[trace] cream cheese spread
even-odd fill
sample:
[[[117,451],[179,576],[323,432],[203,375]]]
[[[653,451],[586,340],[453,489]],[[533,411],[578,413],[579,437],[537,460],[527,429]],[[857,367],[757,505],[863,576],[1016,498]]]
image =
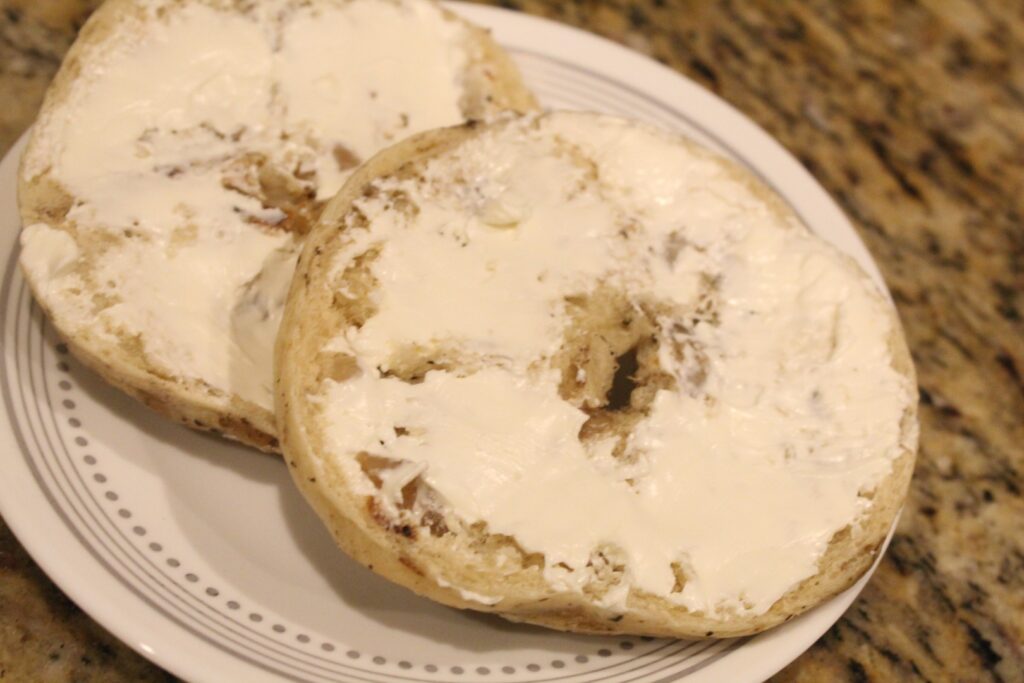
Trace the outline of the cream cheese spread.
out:
[[[336,193],[357,162],[409,133],[462,122],[463,72],[468,63],[466,28],[431,3],[414,0],[357,0],[307,3],[272,0],[229,11],[198,3],[148,2],[123,13],[110,35],[89,48],[62,101],[38,122],[24,171],[30,179],[45,171],[76,200],[68,215],[80,244],[91,244],[89,281],[107,303],[93,314],[96,299],[79,300],[79,280],[44,284],[55,296],[48,302],[60,318],[113,335],[142,336],[148,361],[173,376],[202,381],[225,396],[236,395],[266,409],[272,408],[272,348],[302,232],[289,223],[296,202],[307,207]],[[69,250],[48,231],[28,228],[22,237],[26,264],[43,250]],[[44,277],[52,271],[29,266]]]
[[[48,285],[56,285],[71,275],[71,268],[79,256],[79,250],[73,238],[66,232],[54,229],[44,223],[37,223],[25,227],[22,232],[20,238],[22,248],[21,261],[25,269],[37,280]]]
[[[545,555],[545,579],[564,590],[582,591],[593,578],[594,553],[609,546],[626,558],[625,580],[602,598],[606,606],[624,609],[630,590],[649,592],[708,615],[761,614],[800,581],[815,574],[832,535],[858,519],[902,448],[913,448],[917,433],[900,429],[915,388],[892,367],[893,316],[885,299],[848,259],[775,208],[717,157],[637,124],[591,115],[558,113],[497,125],[425,164],[422,181],[385,179],[356,206],[371,221],[368,230],[350,229],[331,266],[335,284],[359,257],[372,252],[374,314],[361,325],[341,330],[327,348],[354,357],[359,371],[342,381],[325,380],[313,397],[330,456],[317,466],[341,469],[350,486],[366,495],[379,495],[354,457],[362,451],[401,462],[402,487],[416,475],[465,523],[486,522],[489,532],[511,535],[525,550]],[[654,311],[659,364],[676,386],[660,390],[627,439],[625,459],[612,439],[582,439],[588,414],[559,395],[560,372],[552,363],[571,322],[566,301],[601,285],[622,292],[640,310]],[[398,358],[410,348],[467,360],[408,382],[391,372]],[[419,210],[399,211],[388,202],[398,191]]]

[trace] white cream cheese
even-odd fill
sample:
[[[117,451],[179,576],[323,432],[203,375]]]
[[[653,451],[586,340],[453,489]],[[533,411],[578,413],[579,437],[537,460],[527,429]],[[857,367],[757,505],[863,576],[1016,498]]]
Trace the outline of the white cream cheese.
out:
[[[415,0],[295,3],[275,0],[255,4],[248,13],[218,10],[201,3],[148,2],[140,16],[124,16],[112,36],[91,50],[64,103],[37,124],[36,141],[24,166],[30,176],[46,170],[77,199],[68,216],[84,241],[93,242],[98,232],[117,237],[89,260],[95,263],[94,284],[117,304],[103,309],[93,321],[72,309],[92,308],[55,280],[46,284],[54,293],[50,303],[59,317],[133,336],[142,332],[148,360],[174,376],[203,381],[226,396],[235,395],[268,409],[272,408],[272,346],[299,245],[283,226],[287,216],[281,209],[263,205],[256,192],[244,193],[239,164],[245,154],[261,155],[268,166],[299,174],[319,200],[333,195],[351,171],[351,165],[401,137],[422,130],[460,122],[461,74],[467,63],[465,28],[432,4]],[[27,233],[24,261],[35,259],[42,237]]]
[[[630,589],[650,592],[709,615],[762,613],[801,580],[813,575],[833,533],[856,521],[870,503],[863,497],[885,477],[901,448],[901,418],[913,399],[913,386],[892,368],[890,310],[871,284],[828,245],[779,215],[712,157],[636,124],[587,115],[553,114],[492,129],[426,165],[427,184],[382,180],[379,195],[358,205],[372,222],[336,256],[335,277],[369,247],[380,251],[370,267],[378,283],[372,297],[378,311],[360,327],[343,330],[328,347],[355,356],[361,371],[343,382],[328,380],[314,399],[333,461],[359,491],[375,493],[353,456],[362,451],[401,461],[407,475],[415,471],[466,523],[480,522],[546,558],[545,577],[563,590],[582,591],[591,579],[595,551],[612,546],[626,557],[625,580],[601,598],[603,605],[623,609]],[[677,390],[662,390],[627,442],[636,462],[621,463],[612,456],[613,442],[579,439],[587,415],[559,396],[560,374],[549,365],[569,323],[563,298],[594,290],[599,283],[625,292],[638,303],[655,301],[674,313],[659,320],[660,363],[677,381]],[[468,371],[431,371],[417,384],[388,375],[394,352],[412,345],[489,361]],[[386,191],[403,190],[420,209],[413,217],[387,208]],[[714,281],[715,313],[696,313],[708,280]],[[671,352],[674,343],[691,345],[681,359]],[[704,358],[697,380],[693,348]],[[680,587],[673,564],[686,578]]]
[[[414,132],[451,125],[464,119],[458,105],[463,92],[458,76],[466,65],[462,25],[443,16],[434,5],[424,2],[359,2],[344,5],[340,10],[302,11],[285,24],[280,58],[274,63],[282,100],[287,103],[284,114],[286,127],[328,141],[343,141],[359,158],[367,159],[377,151]],[[318,198],[327,199],[334,195],[347,177],[330,156],[317,156]]]
[[[44,223],[37,223],[25,227],[20,236],[21,253],[21,263],[34,279],[47,283],[54,283],[69,274],[70,268],[77,260],[80,253],[73,237],[66,232],[54,229]]]

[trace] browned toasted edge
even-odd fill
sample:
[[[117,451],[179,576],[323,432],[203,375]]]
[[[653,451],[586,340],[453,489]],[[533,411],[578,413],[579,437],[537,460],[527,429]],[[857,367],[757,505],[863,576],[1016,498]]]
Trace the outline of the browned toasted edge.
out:
[[[632,590],[625,615],[599,607],[581,595],[537,587],[537,576],[492,578],[491,589],[505,598],[494,607],[464,598],[456,587],[443,586],[434,581],[437,559],[419,551],[416,540],[383,530],[370,514],[363,499],[350,493],[339,469],[317,467],[318,460],[330,457],[319,435],[309,428],[315,419],[308,396],[317,389],[310,361],[337,330],[323,314],[331,308],[329,277],[333,241],[341,230],[340,221],[372,182],[441,155],[478,135],[485,127],[507,125],[502,120],[483,125],[473,124],[419,134],[386,150],[367,162],[330,202],[303,249],[289,295],[276,349],[276,409],[283,450],[294,481],[329,529],[342,550],[377,573],[428,598],[458,608],[497,613],[510,620],[540,625],[559,630],[599,634],[617,633],[666,637],[738,637],[758,633],[784,622],[850,587],[871,567],[901,507],[911,478],[916,450],[916,399],[906,408],[900,423],[907,444],[893,462],[891,474],[874,490],[872,507],[859,521],[835,534],[819,564],[819,572],[791,589],[765,613],[748,617],[711,618],[656,596]],[[894,308],[886,302],[892,321],[890,342],[893,368],[913,383],[916,375]],[[746,185],[764,199],[781,216],[794,221],[791,209],[748,171],[722,159]],[[856,270],[874,293],[877,288],[850,258],[845,265]],[[690,142],[683,141],[698,153],[722,158]],[[476,592],[486,592],[487,580],[470,587]]]

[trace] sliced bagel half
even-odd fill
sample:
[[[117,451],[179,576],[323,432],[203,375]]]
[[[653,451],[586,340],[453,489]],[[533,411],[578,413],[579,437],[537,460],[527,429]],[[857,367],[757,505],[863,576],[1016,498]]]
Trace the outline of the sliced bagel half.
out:
[[[19,202],[23,223],[21,265],[36,298],[76,355],[111,382],[153,408],[192,427],[217,431],[265,450],[277,450],[272,411],[272,348],[298,248],[323,206],[357,165],[384,147],[419,131],[536,106],[508,57],[485,32],[428,0],[109,0],[87,22],[49,90],[20,167]]]
[[[781,199],[743,168],[687,140],[631,122],[590,114],[556,112],[423,133],[384,151],[363,166],[328,205],[300,258],[277,343],[277,413],[284,454],[297,484],[346,552],[385,577],[435,601],[562,630],[681,637],[740,636],[777,625],[851,585],[871,565],[902,503],[911,476],[917,441],[915,374],[893,307],[854,262],[808,230]]]

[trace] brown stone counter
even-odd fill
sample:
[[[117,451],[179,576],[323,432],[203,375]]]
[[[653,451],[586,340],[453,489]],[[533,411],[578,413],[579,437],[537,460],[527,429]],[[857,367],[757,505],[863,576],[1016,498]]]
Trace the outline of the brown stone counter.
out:
[[[777,678],[781,681],[874,681],[907,680],[1024,681],[1024,150],[1024,8],[1012,2],[958,0],[743,2],[504,0],[500,5],[549,17],[596,32],[660,60],[728,100],[779,139],[842,205],[878,262],[897,303],[918,369],[921,401],[921,451],[912,489],[893,543],[871,583],[839,623]],[[0,521],[0,680],[69,682],[174,680],[106,633],[53,586]],[[50,78],[96,0],[0,0],[0,153],[31,123]]]

